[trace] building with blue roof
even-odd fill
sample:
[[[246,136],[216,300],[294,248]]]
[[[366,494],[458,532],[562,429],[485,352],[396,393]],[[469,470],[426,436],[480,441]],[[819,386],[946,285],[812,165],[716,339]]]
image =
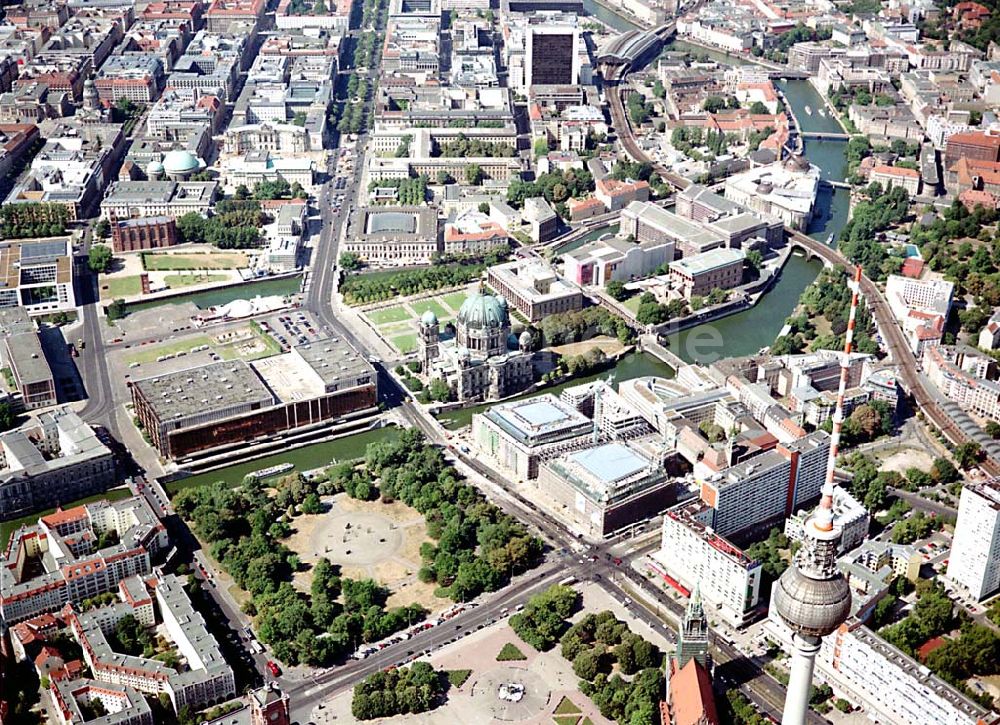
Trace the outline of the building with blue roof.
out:
[[[676,499],[675,487],[659,461],[651,458],[631,443],[614,440],[610,442],[567,453],[541,464],[537,484],[541,492],[549,497],[550,504],[568,525],[590,538],[600,538],[655,515],[669,507]]]
[[[472,418],[473,440],[479,452],[489,457],[492,464],[522,480],[537,479],[540,461],[592,444],[594,424],[589,418],[574,407],[551,394],[545,394],[524,400],[504,402]]]

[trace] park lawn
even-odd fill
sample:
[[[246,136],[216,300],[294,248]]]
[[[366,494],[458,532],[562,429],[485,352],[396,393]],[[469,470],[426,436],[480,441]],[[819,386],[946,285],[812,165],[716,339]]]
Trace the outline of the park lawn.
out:
[[[102,299],[115,299],[138,295],[142,293],[141,277],[138,275],[127,275],[129,276],[112,277],[110,278],[106,277],[101,280],[101,286],[100,295]]]
[[[228,275],[220,274],[194,273],[183,273],[179,274],[166,275],[164,281],[168,288],[173,289],[201,284],[224,281],[228,279]]]
[[[5,548],[13,532],[22,525],[29,525],[37,522],[38,518],[56,512],[53,508],[0,523],[0,548]],[[106,499],[110,501],[117,501],[132,496],[131,490],[127,488],[117,488],[75,501],[65,503],[61,508],[66,509]]]
[[[135,363],[146,364],[154,362],[160,357],[166,355],[176,355],[180,352],[188,353],[192,348],[199,347],[203,345],[214,346],[211,338],[206,335],[200,335],[193,337],[159,345],[143,346],[125,360],[129,364]]]
[[[462,669],[458,670],[447,670],[447,677],[451,685],[457,688],[462,686],[469,678],[472,672],[470,669]]]
[[[413,352],[416,348],[416,334],[411,333],[390,338],[392,343],[401,353],[406,354]]]
[[[249,262],[246,254],[236,252],[232,253],[201,253],[181,254],[159,253],[144,253],[142,257],[144,268],[148,271],[159,271],[209,269],[239,269],[247,266]]]
[[[553,716],[554,725],[577,725],[581,714],[572,714],[570,715]]]
[[[467,292],[462,291],[447,294],[437,298],[442,301],[456,313],[457,313],[468,296]]]
[[[636,294],[624,301],[622,304],[634,314],[637,314],[640,302],[641,296],[640,294]]]
[[[365,314],[374,325],[381,326],[390,323],[402,322],[410,319],[411,316],[404,306],[400,305],[366,312]]]
[[[574,702],[564,695],[557,705],[553,713],[557,715],[576,714],[580,714],[581,710],[576,706]]]
[[[432,311],[437,317],[439,321],[452,313],[434,299],[427,299],[411,303],[410,306],[419,318],[428,310]]]

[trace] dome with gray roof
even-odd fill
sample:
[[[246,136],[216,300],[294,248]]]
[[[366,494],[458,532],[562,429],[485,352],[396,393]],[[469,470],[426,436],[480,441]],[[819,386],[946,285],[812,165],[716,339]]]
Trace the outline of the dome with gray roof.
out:
[[[438,325],[438,319],[432,309],[427,309],[421,317],[421,323],[425,326],[430,327]]]
[[[476,293],[468,297],[462,305],[456,319],[468,329],[498,329],[509,323],[506,301],[502,302],[495,296]]]

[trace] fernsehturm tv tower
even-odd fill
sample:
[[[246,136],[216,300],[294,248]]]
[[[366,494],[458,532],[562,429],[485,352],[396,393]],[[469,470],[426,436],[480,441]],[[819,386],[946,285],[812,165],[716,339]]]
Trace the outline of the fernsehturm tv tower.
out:
[[[793,631],[793,653],[782,721],[782,725],[803,725],[806,717],[816,657],[821,645],[821,638],[830,634],[849,616],[851,605],[849,585],[837,567],[836,559],[842,532],[833,515],[834,473],[843,422],[843,401],[848,378],[862,269],[858,266],[851,288],[853,293],[843,355],[836,408],[833,417],[833,426],[826,478],[818,507],[805,523],[802,545],[790,566],[777,582],[774,600],[779,616]]]

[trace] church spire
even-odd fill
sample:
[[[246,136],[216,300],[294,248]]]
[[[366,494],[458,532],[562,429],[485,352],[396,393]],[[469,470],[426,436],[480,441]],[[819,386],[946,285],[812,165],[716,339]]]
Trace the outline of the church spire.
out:
[[[696,584],[695,588],[691,595],[683,617],[681,623],[676,650],[677,669],[683,668],[690,659],[695,659],[701,665],[707,669],[709,665],[708,652],[708,625],[704,612],[700,591],[700,585]]]

